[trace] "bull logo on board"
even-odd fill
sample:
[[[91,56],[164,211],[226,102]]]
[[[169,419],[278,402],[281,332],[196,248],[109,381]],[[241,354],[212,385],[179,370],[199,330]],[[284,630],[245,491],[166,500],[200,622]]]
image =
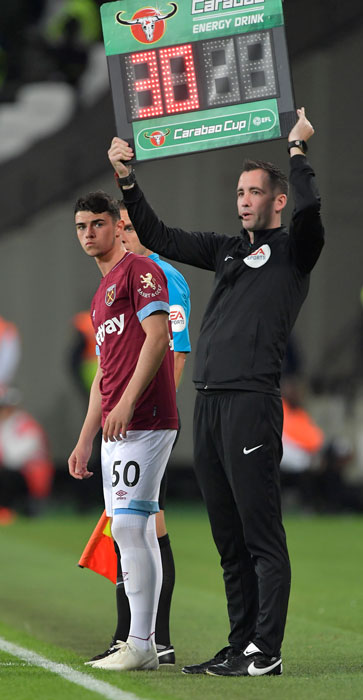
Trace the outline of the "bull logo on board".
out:
[[[145,138],[149,139],[152,145],[156,147],[162,146],[165,142],[165,138],[170,134],[170,129],[165,130],[164,132],[160,130],[154,131],[149,135],[149,133],[148,132],[144,133]]]
[[[154,43],[162,37],[165,31],[165,21],[176,14],[178,8],[175,2],[167,3],[172,6],[172,11],[162,14],[161,11],[151,7],[142,8],[136,12],[131,20],[122,19],[123,11],[116,12],[116,20],[119,24],[129,26],[135,39],[143,43]]]

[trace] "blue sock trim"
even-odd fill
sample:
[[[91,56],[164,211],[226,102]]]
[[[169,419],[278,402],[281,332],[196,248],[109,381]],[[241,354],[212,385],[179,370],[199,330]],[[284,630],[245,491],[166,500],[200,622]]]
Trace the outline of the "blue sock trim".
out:
[[[159,512],[159,506],[157,501],[152,501],[132,499],[129,503],[129,508],[131,508],[143,511],[147,511],[149,514]]]
[[[149,516],[149,512],[143,511],[144,510],[139,510],[127,508],[115,508],[113,512],[114,515],[123,514],[133,514],[142,516],[147,517]]]

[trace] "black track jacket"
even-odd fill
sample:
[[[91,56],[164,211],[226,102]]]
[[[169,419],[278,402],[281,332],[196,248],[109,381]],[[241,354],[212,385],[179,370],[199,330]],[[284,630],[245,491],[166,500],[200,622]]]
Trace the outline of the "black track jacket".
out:
[[[213,233],[187,232],[177,228],[167,227],[154,213],[137,184],[131,189],[122,192],[132,222],[143,245],[167,258],[215,272],[214,288],[203,318],[197,347],[193,379],[197,389],[247,390],[278,394],[282,362],[289,335],[308,290],[310,273],[320,254],[324,243],[324,231],[320,216],[320,200],[313,170],[304,155],[295,155],[290,160],[290,179],[295,205],[289,231],[284,227],[254,232],[253,246],[246,231],[235,237]]]

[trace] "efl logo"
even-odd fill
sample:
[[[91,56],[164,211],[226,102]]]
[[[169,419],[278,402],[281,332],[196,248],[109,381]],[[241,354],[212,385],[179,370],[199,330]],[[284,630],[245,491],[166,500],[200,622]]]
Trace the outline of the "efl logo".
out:
[[[168,129],[164,132],[159,130],[160,131],[153,131],[150,136],[147,131],[144,135],[146,139],[150,139],[150,143],[154,146],[157,147],[161,146],[165,143],[165,139],[170,133],[170,129]]]
[[[164,34],[166,27],[165,20],[173,16],[177,11],[177,5],[173,2],[169,2],[173,9],[168,13],[163,14],[155,8],[149,7],[143,8],[136,11],[131,20],[125,20],[120,17],[125,11],[118,11],[116,15],[116,20],[119,24],[131,27],[131,31],[135,39],[140,42],[146,44],[154,43],[160,40]]]

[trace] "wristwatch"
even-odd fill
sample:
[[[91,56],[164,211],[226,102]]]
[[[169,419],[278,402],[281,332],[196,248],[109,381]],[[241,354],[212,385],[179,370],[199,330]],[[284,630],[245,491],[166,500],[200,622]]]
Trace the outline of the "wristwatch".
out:
[[[306,142],[304,140],[296,139],[297,140],[289,141],[288,144],[287,149],[290,154],[290,152],[291,148],[296,147],[303,151],[305,155],[308,149]]]
[[[134,169],[131,167],[127,176],[120,178],[122,177],[117,176],[118,183],[121,188],[127,186],[125,187],[135,184],[136,180],[136,175]]]

